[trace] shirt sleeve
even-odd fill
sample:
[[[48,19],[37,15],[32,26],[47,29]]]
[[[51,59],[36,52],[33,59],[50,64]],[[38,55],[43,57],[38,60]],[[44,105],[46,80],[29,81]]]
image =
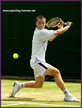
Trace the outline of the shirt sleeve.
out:
[[[50,30],[45,29],[41,30],[40,29],[39,36],[42,41],[44,41],[50,39],[52,36],[53,38],[54,32],[55,34],[54,30]]]

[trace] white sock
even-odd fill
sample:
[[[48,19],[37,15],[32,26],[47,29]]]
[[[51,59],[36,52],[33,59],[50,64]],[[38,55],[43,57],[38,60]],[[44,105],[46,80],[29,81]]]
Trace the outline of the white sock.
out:
[[[71,95],[71,93],[67,90],[69,89],[65,89],[63,92],[65,96]]]
[[[21,88],[24,88],[24,83],[20,83]]]

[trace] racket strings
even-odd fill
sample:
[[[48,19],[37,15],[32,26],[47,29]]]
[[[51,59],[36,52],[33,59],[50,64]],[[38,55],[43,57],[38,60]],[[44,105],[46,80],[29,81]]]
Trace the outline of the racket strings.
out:
[[[48,26],[53,26],[58,24],[59,22],[59,20],[55,20],[54,22],[54,20],[48,24],[50,25]]]
[[[47,24],[48,27],[52,27],[56,25],[60,22],[60,18],[56,17],[58,18],[52,18]]]

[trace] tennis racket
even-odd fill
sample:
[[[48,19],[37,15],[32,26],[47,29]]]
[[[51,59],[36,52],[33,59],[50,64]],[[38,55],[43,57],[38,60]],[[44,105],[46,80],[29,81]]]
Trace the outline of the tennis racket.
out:
[[[57,25],[62,23],[64,25],[68,25],[65,23],[64,22],[61,18],[57,17],[53,17],[55,18],[51,18],[46,24],[46,25],[48,28],[52,27],[53,28],[59,26]]]

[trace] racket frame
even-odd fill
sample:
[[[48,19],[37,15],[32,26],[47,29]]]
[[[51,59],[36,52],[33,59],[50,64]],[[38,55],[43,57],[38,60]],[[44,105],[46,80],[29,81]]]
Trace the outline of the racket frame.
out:
[[[54,28],[58,26],[58,24],[61,24],[59,23],[64,21],[60,18],[59,17],[55,17],[53,18],[52,17],[46,24],[46,26],[49,28]],[[50,22],[54,20],[54,19],[55,18],[58,18],[59,20],[59,21],[56,25],[50,26],[49,25]],[[66,24],[65,23],[65,25],[66,25]]]

